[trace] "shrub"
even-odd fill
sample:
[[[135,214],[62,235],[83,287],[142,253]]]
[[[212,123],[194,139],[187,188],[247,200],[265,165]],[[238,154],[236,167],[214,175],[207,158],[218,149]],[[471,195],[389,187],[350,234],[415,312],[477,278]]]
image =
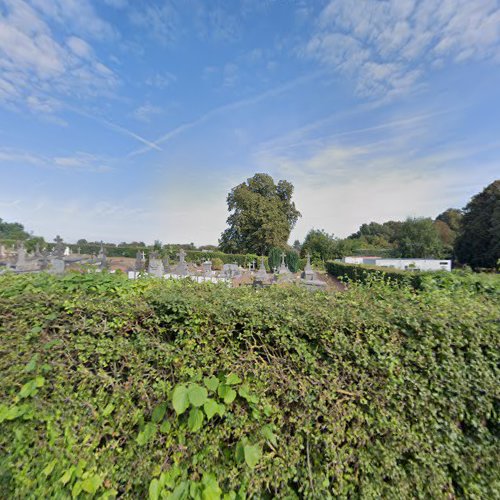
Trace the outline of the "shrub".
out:
[[[220,258],[216,257],[211,260],[212,264],[212,268],[215,270],[222,270],[224,262]]]
[[[275,247],[274,247],[269,251],[268,258],[268,263],[270,270],[274,270],[275,268],[279,268],[281,263],[281,258],[283,251],[282,249]]]
[[[363,286],[353,282],[346,293],[308,292],[297,287],[258,289],[166,280],[128,280],[122,276],[99,273],[92,275],[69,275],[59,278],[43,274],[0,276],[0,490],[5,498],[63,498],[67,497],[180,498],[295,498],[499,498],[499,483],[497,394],[499,353],[498,296],[476,294],[466,289],[417,291],[407,286],[393,287],[376,278]]]
[[[287,266],[291,272],[296,273],[299,269],[300,265],[300,261],[298,253],[292,250],[287,252],[286,257],[286,262]]]

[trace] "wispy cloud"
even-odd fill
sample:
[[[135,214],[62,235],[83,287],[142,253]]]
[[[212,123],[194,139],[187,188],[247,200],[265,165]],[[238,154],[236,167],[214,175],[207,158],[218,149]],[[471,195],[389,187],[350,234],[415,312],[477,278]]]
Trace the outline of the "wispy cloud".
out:
[[[154,141],[154,146],[164,143],[181,134],[202,124],[209,120],[222,114],[255,104],[270,98],[283,94],[320,76],[323,72],[319,71],[296,79],[263,92],[259,94],[230,103],[219,107],[212,110],[189,122],[182,124],[167,132]],[[132,157],[149,151],[153,146],[139,149],[131,152],[128,156]]]
[[[162,113],[162,108],[156,106],[149,103],[146,103],[136,108],[133,112],[133,116],[138,120],[145,122],[149,122],[153,116],[158,115]]]
[[[361,96],[381,98],[385,100],[413,91],[424,81],[423,76],[433,66],[442,62],[460,63],[467,60],[489,60],[500,62],[500,6],[496,0],[451,0],[440,2],[433,0],[391,0],[385,1],[359,0],[354,3],[349,0],[331,0],[323,10],[317,22],[315,33],[301,50],[302,55],[318,60],[325,66],[342,73],[355,81],[357,94]]]
[[[69,156],[60,156],[50,157],[29,152],[8,148],[0,148],[0,163],[14,163],[18,165],[23,165],[27,164],[39,167],[57,169],[69,171],[81,172],[105,173],[114,169],[111,166],[112,160],[101,156],[82,152],[78,152]]]

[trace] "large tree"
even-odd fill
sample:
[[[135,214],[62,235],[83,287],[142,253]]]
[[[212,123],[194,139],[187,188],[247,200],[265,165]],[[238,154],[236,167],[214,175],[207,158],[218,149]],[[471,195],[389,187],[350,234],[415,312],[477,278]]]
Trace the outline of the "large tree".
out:
[[[404,258],[441,258],[444,252],[443,246],[438,233],[432,219],[428,218],[408,218],[399,228],[397,233],[395,255]]]
[[[219,241],[219,247],[226,252],[233,252],[266,254],[271,247],[285,247],[291,232],[301,214],[296,208],[292,198],[294,186],[286,180],[281,180],[276,184],[270,175],[262,173],[256,173],[253,177],[233,188],[227,198],[228,209],[231,213],[227,220],[229,227],[223,232]]]
[[[30,234],[26,232],[23,225],[19,223],[10,223],[3,221],[0,217],[0,239],[6,239],[25,240],[29,238]]]
[[[455,253],[459,262],[476,267],[484,267],[491,268],[495,267],[500,256],[500,180],[496,180],[488,186],[480,193],[474,196],[465,208],[460,233],[455,243]]]

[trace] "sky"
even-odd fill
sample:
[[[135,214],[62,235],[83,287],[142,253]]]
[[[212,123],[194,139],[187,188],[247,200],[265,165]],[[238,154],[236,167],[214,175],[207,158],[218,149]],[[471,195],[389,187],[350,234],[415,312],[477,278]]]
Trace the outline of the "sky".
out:
[[[0,0],[0,218],[23,223],[27,229],[50,240],[59,234],[69,243],[81,239],[112,242],[135,241],[174,243],[216,244],[228,217],[226,198],[230,189],[260,171],[293,182],[295,203],[302,214],[289,240],[301,239],[314,227],[343,238],[356,231],[363,222],[405,219],[409,216],[435,217],[449,207],[461,208],[489,183],[500,177],[500,0],[143,0]]]

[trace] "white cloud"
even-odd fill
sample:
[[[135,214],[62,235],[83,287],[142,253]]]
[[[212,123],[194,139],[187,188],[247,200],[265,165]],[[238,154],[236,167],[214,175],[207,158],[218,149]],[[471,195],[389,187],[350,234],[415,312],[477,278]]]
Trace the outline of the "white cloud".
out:
[[[316,30],[301,53],[317,60],[326,66],[349,76],[356,82],[356,91],[359,95],[387,99],[414,89],[429,67],[445,61],[460,62],[471,59],[498,61],[500,57],[500,7],[497,0],[446,0],[438,2],[434,0],[390,0],[386,1],[370,0],[331,0],[323,10],[318,20]]]
[[[89,43],[82,38],[72,35],[67,37],[64,44],[59,42],[50,27],[50,23],[66,23],[66,30],[76,31],[81,22],[89,21],[84,31],[100,37],[106,31],[86,2],[63,1],[47,2],[43,0],[32,1],[36,8],[22,0],[5,0],[4,14],[0,19],[0,103],[9,106],[26,105],[30,110],[40,113],[52,113],[61,107],[60,101],[71,95],[86,96],[110,92],[117,85],[117,78],[112,71],[99,61]]]
[[[160,89],[164,89],[171,85],[177,81],[177,77],[173,73],[167,72],[163,72],[161,73],[156,73],[146,79],[145,83],[149,86],[155,87]]]
[[[158,115],[162,113],[162,108],[153,105],[149,103],[145,103],[145,104],[140,106],[134,110],[133,115],[136,119],[141,120],[139,121],[149,122],[153,116]]]
[[[114,169],[111,166],[112,160],[101,156],[82,152],[78,152],[69,156],[61,156],[49,157],[24,151],[17,150],[10,148],[0,148],[0,163],[13,163],[20,165],[26,164],[46,168],[59,169],[78,172],[106,173]]]

